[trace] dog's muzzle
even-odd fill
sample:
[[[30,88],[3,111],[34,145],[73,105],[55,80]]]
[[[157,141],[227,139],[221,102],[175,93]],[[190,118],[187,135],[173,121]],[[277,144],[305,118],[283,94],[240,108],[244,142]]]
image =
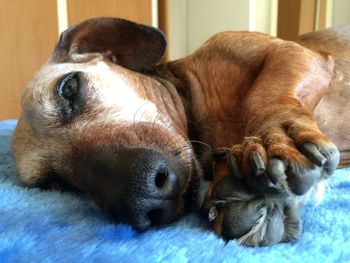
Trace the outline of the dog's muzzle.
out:
[[[165,224],[174,220],[181,211],[181,190],[184,186],[183,177],[174,163],[165,157],[159,152],[151,149],[141,148],[124,148],[113,150],[102,149],[94,149],[84,154],[78,158],[76,171],[79,176],[84,179],[89,191],[100,205],[106,210],[110,212],[115,220],[125,223],[130,224],[139,231],[144,231],[152,226]]]

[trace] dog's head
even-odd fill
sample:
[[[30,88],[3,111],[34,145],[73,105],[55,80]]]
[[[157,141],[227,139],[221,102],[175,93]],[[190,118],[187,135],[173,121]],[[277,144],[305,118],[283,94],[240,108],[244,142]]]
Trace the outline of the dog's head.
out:
[[[13,138],[13,148],[18,172],[23,181],[32,185],[41,185],[51,178],[61,178],[69,184],[92,195],[98,204],[108,211],[119,221],[133,225],[137,230],[147,230],[151,225],[164,224],[172,221],[183,213],[194,186],[198,181],[198,174],[200,170],[187,137],[188,129],[183,104],[174,87],[170,85],[166,87],[148,73],[154,69],[162,57],[166,44],[164,35],[156,29],[120,19],[108,18],[95,18],[74,26],[63,33],[50,59],[36,74],[26,87],[22,97],[23,112]]]

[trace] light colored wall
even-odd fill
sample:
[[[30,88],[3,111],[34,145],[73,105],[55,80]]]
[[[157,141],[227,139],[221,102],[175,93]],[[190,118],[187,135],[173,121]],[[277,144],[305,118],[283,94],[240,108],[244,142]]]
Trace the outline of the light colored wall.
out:
[[[187,54],[187,0],[169,0],[168,10],[169,20],[168,48],[169,54],[170,59],[174,59],[182,57]]]
[[[208,39],[211,36],[218,32],[229,30],[249,30],[249,1],[243,0],[215,0],[217,1],[209,0],[191,0],[187,2],[188,21],[187,44],[188,52],[192,52]]]
[[[277,32],[277,24],[278,4],[278,0],[250,0],[250,31],[256,31],[261,32],[275,36],[276,36]]]
[[[333,14],[332,25],[349,24],[350,24],[350,1],[348,0],[332,0],[333,2]]]
[[[168,38],[170,59],[175,59],[189,54],[195,50],[211,36],[219,32],[230,30],[237,31],[246,30],[263,32],[269,34],[276,35],[277,21],[277,0],[169,0],[169,36]]]

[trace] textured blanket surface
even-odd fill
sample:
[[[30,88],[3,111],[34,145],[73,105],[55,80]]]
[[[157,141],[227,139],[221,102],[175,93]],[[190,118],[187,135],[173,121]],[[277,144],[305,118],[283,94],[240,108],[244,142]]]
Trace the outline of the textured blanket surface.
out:
[[[303,218],[303,234],[300,240],[292,244],[278,244],[271,247],[261,248],[250,248],[239,246],[233,241],[226,243],[217,237],[209,230],[205,221],[195,214],[189,215],[178,222],[166,227],[149,231],[141,234],[136,232],[126,225],[113,223],[87,196],[53,190],[28,189],[18,185],[11,152],[11,137],[16,121],[1,121],[0,126],[0,262],[203,262],[350,262],[350,169],[339,169],[330,179],[331,188],[327,192],[323,202],[317,206],[310,203],[306,208]]]

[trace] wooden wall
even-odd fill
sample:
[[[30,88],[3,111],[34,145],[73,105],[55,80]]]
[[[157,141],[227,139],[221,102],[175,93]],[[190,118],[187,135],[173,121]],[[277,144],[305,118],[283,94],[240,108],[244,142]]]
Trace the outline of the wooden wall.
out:
[[[25,84],[30,80],[33,75],[49,57],[59,36],[57,8],[57,2],[62,0],[0,0],[0,56],[1,60],[0,67],[0,119],[14,119],[19,117],[20,113],[20,97]],[[115,16],[124,18],[151,25],[152,21],[152,0],[66,0],[68,25],[72,25],[90,17],[101,16]]]
[[[171,25],[179,31],[177,37],[169,40],[173,46],[179,47],[178,42],[185,36],[190,36],[196,41],[201,40],[198,34],[203,32],[203,25],[207,31],[214,26],[213,22],[200,20],[194,31],[191,21],[183,21],[179,19],[172,21],[167,14],[175,11],[168,9],[176,3],[183,3],[188,9],[182,11],[187,12],[195,9],[199,16],[203,16],[200,8],[204,2],[200,0],[184,0],[178,1],[158,0],[0,0],[0,56],[1,60],[0,67],[0,119],[18,118],[20,111],[20,95],[25,84],[48,58],[58,38],[60,21],[65,20],[63,24],[72,25],[90,17],[101,16],[113,16],[120,17],[151,25],[152,21],[152,5],[156,2],[159,6],[159,26],[168,35],[172,35],[168,32]],[[293,40],[300,34],[311,31],[316,28],[323,28],[325,23],[325,8],[327,0],[278,0],[278,37]],[[58,16],[58,3],[65,4],[64,12],[66,19]],[[218,15],[218,7],[208,0],[214,6],[206,9],[210,13],[213,7]],[[231,29],[236,30],[240,29],[237,21],[235,20]],[[233,8],[237,7],[237,4],[226,1]],[[244,14],[243,21],[248,20]],[[242,5],[247,3],[241,0]],[[227,9],[227,4],[222,7]],[[192,43],[188,39],[186,43]],[[191,20],[195,17],[191,15]],[[216,19],[220,18],[220,14]]]
[[[0,119],[17,118],[20,112],[20,94],[25,84],[31,77],[34,72],[47,60],[56,41],[58,36],[56,4],[56,0],[48,0],[44,1],[40,0],[11,0],[5,1],[0,1],[0,56],[1,60],[0,67]]]
[[[326,10],[327,0],[279,0],[278,5],[278,15],[277,36],[284,39],[289,40],[295,40],[299,35],[310,32],[315,30],[324,29],[326,22]]]
[[[141,23],[151,25],[152,21],[152,5],[151,0],[86,0],[67,0],[68,18],[68,24],[71,25],[90,17],[101,16],[111,16],[123,18],[132,20]]]

